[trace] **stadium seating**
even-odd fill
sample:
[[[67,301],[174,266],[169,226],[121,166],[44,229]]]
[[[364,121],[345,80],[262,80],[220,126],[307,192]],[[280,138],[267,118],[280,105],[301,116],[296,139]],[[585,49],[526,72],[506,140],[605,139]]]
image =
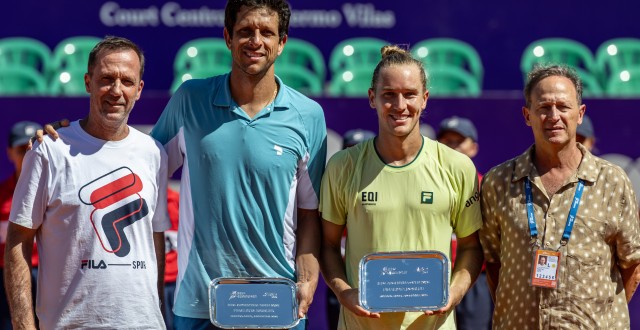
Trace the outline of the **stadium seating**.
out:
[[[466,75],[475,80],[475,84],[481,89],[482,85],[484,69],[479,55],[475,49],[467,43],[460,40],[448,38],[435,38],[421,41],[414,45],[411,50],[413,56],[423,62],[428,73],[431,69],[440,68],[443,72],[461,70],[450,75],[460,76]],[[464,78],[460,79],[467,81],[470,79]]]
[[[101,39],[97,37],[89,36],[77,36],[65,39],[58,43],[52,54],[51,71],[49,75],[49,92],[53,95],[65,95],[70,96],[87,95],[84,85],[84,75],[87,71],[87,65],[90,52]]]
[[[47,45],[35,39],[22,37],[15,37],[0,39],[0,67],[12,67],[19,66],[31,68],[42,75],[46,75],[50,67],[51,52]]]
[[[281,80],[288,86],[308,96],[319,96],[323,94],[324,79],[321,79],[306,68],[300,67],[294,65],[278,64],[276,67],[276,73]]]
[[[327,91],[328,95],[333,96],[356,97],[367,97],[369,88],[370,88],[373,70],[366,67],[359,68],[358,67],[343,71],[340,73],[334,74],[334,77]]]
[[[17,66],[0,67],[0,95],[5,96],[24,96],[22,95],[36,96],[45,95],[47,87],[46,81],[40,73],[31,67],[15,65]]]
[[[228,72],[231,68],[232,61],[230,52],[223,38],[200,38],[189,41],[180,48],[175,57],[174,64],[174,80],[171,91],[175,91],[183,81],[194,78],[204,78],[222,74]]]
[[[369,67],[373,70],[381,58],[381,48],[388,44],[386,41],[374,38],[350,38],[342,41],[334,47],[330,56],[330,61],[329,66],[332,73],[347,70],[356,67]]]
[[[375,68],[381,57],[381,48],[388,44],[386,41],[374,38],[353,38],[344,40],[334,47],[331,53],[329,63],[329,67],[331,71],[331,80],[328,93],[333,96],[365,96],[370,85],[370,79]]]
[[[49,83],[49,94],[53,96],[88,96],[85,86],[84,75],[87,71],[87,67],[76,67],[73,68],[62,70],[50,78]]]
[[[46,76],[50,69],[51,55],[49,47],[43,43],[35,39],[23,37],[0,38],[0,95],[9,95],[13,96],[28,95],[42,95],[46,94]]]
[[[444,65],[438,66],[434,65],[427,71],[428,77],[428,84],[430,96],[457,97],[470,97],[479,96],[481,93],[481,87],[479,82],[465,70],[460,68],[448,65]]]
[[[605,95],[605,90],[600,82],[597,78],[597,74],[587,74],[578,70],[577,71],[582,81],[583,87],[583,96],[590,97],[601,97]]]
[[[317,96],[322,95],[326,72],[325,62],[321,52],[317,47],[310,43],[300,39],[289,38],[282,53],[277,60],[276,73],[283,81],[286,85],[310,96]]]
[[[562,38],[549,38],[535,41],[529,44],[523,53],[521,59],[520,68],[525,80],[528,73],[536,64],[564,64],[574,68],[584,82],[584,89],[583,94],[586,96],[602,96],[602,89],[597,78],[598,72],[593,55],[587,47],[578,41]]]
[[[636,66],[634,67],[628,67],[620,72],[618,75],[612,75],[607,83],[606,92],[608,96],[617,97],[640,97],[640,66]]]
[[[277,59],[276,73],[287,85],[309,96],[352,97],[366,97],[375,67],[379,61],[381,48],[389,43],[381,39],[364,37],[341,40],[332,50],[327,62],[316,45],[301,39],[289,38],[283,52]],[[34,39],[25,37],[0,38],[0,68],[4,68],[0,80],[0,95],[19,96],[23,95],[86,96],[84,77],[90,51],[101,39],[93,36],[76,36],[59,41],[52,53],[46,44]],[[547,38],[530,42],[520,57],[520,70],[524,76],[537,64],[563,64],[573,67],[582,79],[584,97],[640,97],[640,38],[614,38],[601,43],[594,56],[590,49],[578,41],[564,38]],[[479,97],[483,90],[484,66],[478,52],[468,43],[453,38],[432,38],[417,42],[410,50],[413,56],[424,64],[427,73],[430,95],[438,97]],[[228,72],[232,64],[231,54],[223,38],[199,38],[184,43],[176,54],[173,65],[174,77],[171,92],[175,91],[184,80],[214,76]]]
[[[82,68],[86,71],[90,52],[101,39],[97,37],[89,36],[76,36],[62,40],[54,49],[52,55],[52,69],[58,71],[65,69],[73,69],[78,67]]]
[[[605,86],[613,79],[617,79],[621,72],[630,68],[640,66],[640,39],[630,38],[618,38],[605,41],[600,45],[595,54],[596,63],[599,73],[600,82]]]

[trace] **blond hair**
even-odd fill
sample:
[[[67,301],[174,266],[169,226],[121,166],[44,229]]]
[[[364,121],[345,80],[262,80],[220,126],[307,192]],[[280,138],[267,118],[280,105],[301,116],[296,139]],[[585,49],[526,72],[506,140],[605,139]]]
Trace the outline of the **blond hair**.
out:
[[[409,51],[397,45],[386,45],[381,48],[381,52],[382,58],[377,65],[374,71],[371,84],[371,89],[375,89],[378,79],[380,69],[395,65],[414,64],[419,68],[421,81],[424,92],[427,90],[427,85],[428,81],[422,62],[414,58]]]

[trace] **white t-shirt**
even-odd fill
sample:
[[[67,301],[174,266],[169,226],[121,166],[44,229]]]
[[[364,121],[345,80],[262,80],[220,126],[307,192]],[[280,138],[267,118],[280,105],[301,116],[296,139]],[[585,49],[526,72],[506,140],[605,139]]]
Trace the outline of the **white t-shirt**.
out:
[[[86,133],[76,120],[69,127],[58,130],[60,138],[54,141],[47,137],[42,144],[35,144],[33,151],[27,153],[13,199],[10,221],[20,225],[38,230],[36,236],[40,258],[36,309],[41,329],[81,328],[138,329],[164,329],[157,291],[157,266],[152,232],[162,232],[170,227],[166,204],[167,176],[167,158],[162,146],[150,137],[130,127],[128,136],[120,141],[106,141],[95,138]]]

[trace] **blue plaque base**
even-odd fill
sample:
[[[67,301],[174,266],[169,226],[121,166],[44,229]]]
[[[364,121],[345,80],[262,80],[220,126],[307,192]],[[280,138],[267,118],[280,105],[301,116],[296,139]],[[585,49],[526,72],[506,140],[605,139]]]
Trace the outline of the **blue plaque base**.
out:
[[[279,329],[295,327],[299,321],[297,314],[296,285],[293,281],[282,278],[217,278],[211,282],[209,289],[210,311],[210,317],[213,324],[219,328],[230,329],[250,328],[255,329]]]
[[[375,253],[367,255],[361,259],[359,273],[360,306],[372,312],[388,312],[436,310],[446,306],[448,301],[449,269],[447,257],[439,251],[418,251],[416,252],[399,252]]]

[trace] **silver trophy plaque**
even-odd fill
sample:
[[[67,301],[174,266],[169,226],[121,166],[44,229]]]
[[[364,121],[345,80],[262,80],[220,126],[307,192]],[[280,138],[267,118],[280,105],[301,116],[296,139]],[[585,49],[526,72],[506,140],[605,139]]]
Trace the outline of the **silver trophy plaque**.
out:
[[[217,327],[225,329],[275,329],[292,328],[298,324],[298,306],[296,296],[296,285],[293,281],[283,278],[217,278],[210,283],[209,290],[210,318],[212,323]]]
[[[400,312],[434,310],[444,307],[448,303],[449,281],[449,268],[447,256],[438,251],[418,251],[414,252],[393,252],[368,254],[361,259],[359,267],[359,297],[361,306],[371,312]]]

